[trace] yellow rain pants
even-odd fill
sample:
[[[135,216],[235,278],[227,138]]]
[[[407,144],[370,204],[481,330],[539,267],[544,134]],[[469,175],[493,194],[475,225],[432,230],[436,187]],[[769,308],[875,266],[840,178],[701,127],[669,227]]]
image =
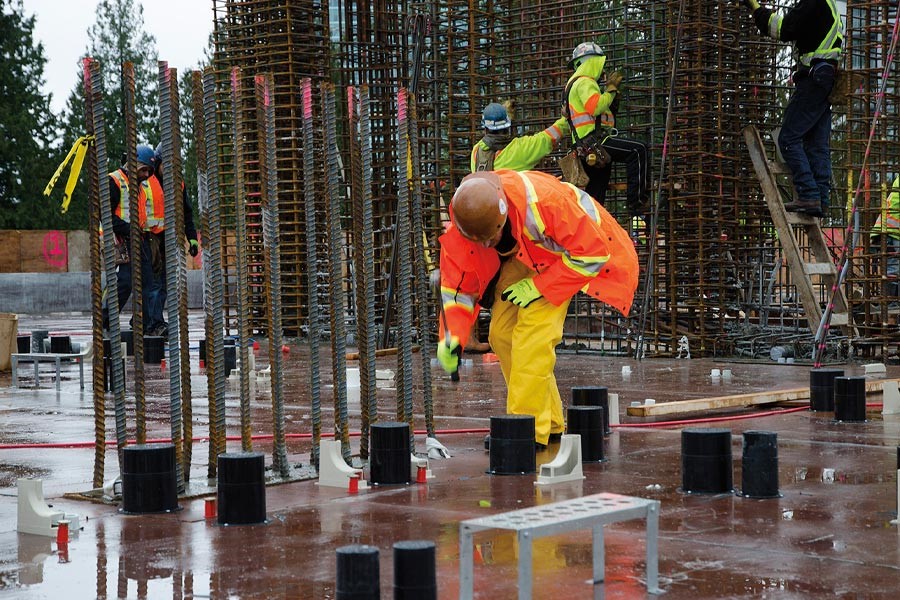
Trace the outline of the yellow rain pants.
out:
[[[557,307],[541,297],[524,309],[500,298],[502,292],[510,285],[526,277],[533,277],[536,273],[513,257],[502,264],[491,313],[489,340],[492,350],[498,357],[508,389],[507,413],[533,415],[535,419],[535,442],[547,445],[549,433],[563,433],[565,428],[560,395],[554,373],[556,358],[555,349],[561,340],[569,300]]]

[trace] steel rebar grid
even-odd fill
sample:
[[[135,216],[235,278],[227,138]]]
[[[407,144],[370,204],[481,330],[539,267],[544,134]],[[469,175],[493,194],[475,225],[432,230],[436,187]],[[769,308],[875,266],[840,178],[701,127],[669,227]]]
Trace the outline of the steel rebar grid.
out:
[[[100,162],[96,146],[93,142],[88,146],[89,218],[91,273],[92,333],[93,356],[102,358],[92,360],[92,382],[95,438],[94,457],[93,486],[96,489],[102,488],[104,482],[106,417],[104,384],[102,308],[103,301],[102,280],[102,258],[101,237],[92,233],[100,230],[101,181],[105,183],[105,173],[101,171],[101,165],[105,166],[105,162]],[[103,131],[102,106],[102,93],[94,87],[100,85],[100,70],[94,59],[87,57],[82,60],[82,77],[85,93],[85,116],[86,134],[94,141],[98,130]]]
[[[256,75],[255,80],[257,115],[257,130],[259,147],[265,259],[267,268],[266,279],[269,306],[267,323],[272,397],[273,421],[273,469],[283,478],[288,477],[290,468],[287,459],[285,431],[284,397],[283,393],[284,381],[282,354],[282,336],[281,275],[278,236],[278,190],[275,129],[275,109],[273,95],[272,75]]]
[[[236,246],[238,282],[237,303],[238,350],[240,355],[240,394],[241,440],[242,450],[248,452],[252,450],[250,405],[249,366],[249,314],[246,216],[244,178],[244,157],[243,153],[244,131],[241,86],[241,69],[235,66],[231,71],[231,84],[233,131],[233,150],[236,224]]]
[[[105,294],[109,324],[110,354],[110,387],[114,397],[116,436],[120,473],[122,468],[122,452],[127,443],[124,372],[121,342],[113,226],[112,228],[112,210],[110,203],[109,186],[100,184],[99,189],[99,220],[103,233],[102,260],[105,277]],[[107,163],[107,156],[105,132],[105,121],[102,102],[103,92],[101,69],[99,61],[91,61],[90,67],[92,72],[90,80],[93,88],[86,88],[86,92],[92,95],[92,114],[94,130],[94,145],[97,155],[98,168],[103,168]],[[136,181],[132,180],[130,185],[139,185]],[[101,352],[98,357],[105,357],[105,353]],[[98,174],[103,182],[106,179]]]
[[[316,185],[315,148],[313,127],[312,90],[311,80],[307,78],[301,81],[301,88],[303,123],[302,131],[303,145],[303,165],[306,254],[307,311],[308,343],[310,356],[309,363],[309,381],[311,400],[312,439],[311,462],[318,470],[319,464],[319,449],[321,434],[321,390],[319,334],[318,274],[317,229],[316,210]]]
[[[177,78],[166,61],[158,61],[161,154],[169,162],[163,173],[163,187],[170,199],[165,204],[164,216],[165,226],[165,274],[168,293],[167,301],[168,327],[168,354],[171,442],[175,446],[176,464],[176,479],[179,492],[183,491],[189,477],[190,463],[184,463],[185,437],[189,445],[190,440],[184,433],[184,403],[182,399],[182,378],[180,345],[179,298],[180,284],[177,269],[177,254],[184,252],[178,245],[178,233],[175,207],[180,204],[177,192],[180,188],[180,160],[175,160],[178,114],[177,106],[172,101],[173,93],[177,93]],[[188,397],[186,403],[191,403]]]
[[[219,157],[216,126],[215,74],[210,67],[203,72],[203,130],[205,134],[205,159],[206,173],[204,179],[197,179],[206,183],[205,203],[201,207],[205,214],[207,224],[205,229],[204,274],[205,289],[204,302],[207,314],[211,316],[207,332],[207,376],[211,410],[209,415],[211,434],[209,476],[216,476],[217,457],[226,451],[226,407],[225,403],[226,379],[224,364],[224,287],[222,267],[222,231],[220,214],[221,198],[219,183]],[[198,166],[201,159],[198,153]]]
[[[144,354],[143,341],[144,337],[143,316],[143,248],[143,229],[140,219],[139,192],[140,186],[136,184],[128,186],[130,226],[130,259],[132,266],[132,339],[134,350],[135,435],[136,443],[141,444],[146,443],[146,411]],[[137,135],[135,105],[135,76],[133,63],[127,61],[123,66],[123,79],[125,134],[128,172],[133,175],[138,172],[137,152]]]
[[[323,134],[325,169],[328,200],[326,214],[329,253],[328,258],[330,281],[330,315],[331,333],[335,439],[340,439],[343,458],[349,463],[351,455],[349,440],[349,420],[347,404],[345,305],[342,270],[342,245],[343,239],[340,222],[342,205],[340,192],[341,182],[340,159],[337,144],[334,85],[324,82],[321,86],[324,125]]]

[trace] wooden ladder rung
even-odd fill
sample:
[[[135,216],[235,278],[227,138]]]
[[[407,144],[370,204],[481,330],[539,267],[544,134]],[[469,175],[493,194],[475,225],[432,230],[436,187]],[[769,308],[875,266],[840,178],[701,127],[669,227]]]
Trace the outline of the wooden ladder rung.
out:
[[[768,160],[769,170],[774,174],[786,174],[790,175],[791,173],[789,169],[786,164],[780,162]]]
[[[831,326],[847,326],[849,323],[849,318],[848,313],[832,313],[830,321]]]
[[[817,217],[813,217],[805,213],[791,212],[785,212],[787,222],[792,225],[818,225]]]
[[[836,275],[836,269],[834,265],[830,263],[804,263],[804,272],[808,275]]]

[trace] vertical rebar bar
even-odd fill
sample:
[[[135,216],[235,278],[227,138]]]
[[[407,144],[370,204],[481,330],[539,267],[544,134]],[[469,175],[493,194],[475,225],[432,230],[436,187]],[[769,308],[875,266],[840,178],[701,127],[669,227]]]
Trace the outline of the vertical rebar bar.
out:
[[[327,184],[327,199],[326,222],[328,228],[330,311],[334,405],[335,439],[340,439],[343,458],[349,462],[350,458],[349,431],[346,376],[346,341],[345,302],[343,292],[341,214],[342,207],[340,190],[341,184],[340,159],[337,144],[337,129],[334,88],[333,84],[323,83],[321,87],[324,119],[325,173]]]
[[[180,326],[178,314],[179,290],[179,280],[176,266],[177,254],[184,251],[178,247],[177,223],[174,208],[180,201],[175,182],[180,180],[175,171],[181,164],[174,160],[175,144],[173,126],[177,126],[177,110],[172,103],[172,88],[177,88],[177,79],[172,82],[172,73],[166,61],[158,61],[160,122],[160,143],[163,157],[168,162],[163,173],[163,188],[168,199],[165,203],[164,217],[165,225],[165,252],[166,256],[165,275],[168,294],[166,307],[168,316],[168,354],[171,440],[176,452],[176,480],[179,491],[183,490],[188,477],[185,472],[183,423],[184,415],[181,378],[181,357],[179,339]]]
[[[192,93],[192,109],[194,146],[196,154],[198,203],[201,236],[205,254],[209,252],[207,236],[209,235],[209,197],[208,193],[206,135],[204,113],[202,75],[200,71],[191,71]],[[212,340],[213,320],[210,304],[211,298],[210,281],[207,260],[208,255],[202,255],[204,323],[204,333],[207,344],[205,364],[207,380],[209,434],[207,476],[209,479],[216,477],[216,434],[215,411],[216,398],[215,381],[215,369],[209,347]]]
[[[109,322],[110,358],[112,362],[110,369],[110,385],[114,398],[114,405],[117,449],[121,474],[123,448],[127,445],[126,428],[124,371],[121,344],[116,267],[115,261],[114,234],[112,224],[112,210],[110,203],[109,186],[101,184],[99,188],[99,213],[103,236],[102,257],[105,276],[105,294],[107,301],[107,311]],[[107,150],[105,134],[105,123],[102,100],[103,96],[102,78],[99,61],[92,61],[91,66],[92,72],[91,83],[93,87],[89,92],[93,97],[92,109],[94,122],[94,146],[96,150],[98,168],[103,169],[107,163]],[[139,185],[133,174],[129,187]],[[95,360],[103,360],[103,352]],[[106,179],[99,175],[104,183]]]
[[[410,170],[408,174],[411,191],[411,233],[413,253],[413,265],[416,301],[418,342],[420,346],[420,352],[422,375],[422,393],[424,413],[427,434],[430,438],[435,436],[431,368],[431,357],[435,354],[429,326],[430,320],[431,293],[429,287],[429,275],[425,261],[425,235],[423,201],[419,156],[417,106],[415,94],[409,94],[408,138],[410,158],[408,163]]]
[[[311,400],[312,440],[311,463],[318,469],[319,463],[319,447],[321,435],[321,391],[319,335],[318,269],[316,202],[316,181],[314,131],[312,100],[312,84],[309,78],[301,80],[301,87],[303,122],[302,132],[303,142],[303,172],[306,254],[307,306],[307,319],[309,354],[309,381]]]
[[[222,258],[221,197],[219,183],[219,151],[217,141],[216,103],[215,96],[215,73],[210,67],[203,72],[203,116],[205,133],[206,161],[206,208],[208,224],[204,231],[206,246],[204,253],[204,277],[206,294],[204,298],[207,314],[211,315],[211,325],[207,332],[207,362],[214,372],[208,375],[211,411],[209,416],[211,432],[210,464],[209,468],[211,476],[215,476],[217,456],[226,451],[226,430],[225,411],[226,375],[224,365],[224,288]]]
[[[248,271],[245,194],[244,181],[244,160],[243,156],[244,132],[241,86],[241,69],[235,66],[231,72],[232,113],[234,137],[233,144],[236,226],[236,244],[238,283],[238,348],[240,355],[240,405],[242,450],[247,452],[252,450],[250,405],[249,366],[249,351],[248,344],[250,336],[249,325]]]
[[[368,395],[368,327],[370,316],[365,310],[367,302],[364,258],[366,249],[372,247],[372,241],[363,235],[363,213],[362,170],[360,156],[359,121],[359,101],[355,86],[347,86],[347,104],[349,135],[348,143],[350,159],[349,179],[350,183],[350,198],[352,210],[352,251],[354,270],[353,282],[357,345],[359,351],[360,395],[360,458],[365,461],[368,457],[370,417]]]
[[[82,73],[85,97],[85,112],[86,132],[92,141],[88,147],[89,219],[89,227],[91,278],[92,334],[93,355],[92,370],[92,383],[95,439],[94,456],[93,487],[97,489],[102,487],[104,482],[106,417],[104,382],[102,308],[103,301],[102,280],[102,255],[100,230],[100,195],[101,183],[106,184],[106,174],[101,171],[101,167],[96,146],[93,142],[98,128],[102,127],[102,115],[99,119],[99,127],[95,121],[95,111],[102,111],[102,95],[95,92],[95,79],[99,85],[100,73],[94,59],[87,57],[82,60]]]
[[[375,266],[375,250],[373,226],[372,169],[372,149],[369,90],[367,84],[359,87],[359,121],[361,188],[360,198],[362,213],[361,237],[364,241],[362,258],[364,289],[364,302],[362,307],[357,307],[365,316],[366,324],[365,341],[360,340],[360,366],[361,402],[366,404],[369,426],[378,422],[377,405],[376,360],[377,329],[375,319],[376,289]],[[362,441],[360,452],[364,458],[368,458],[368,431],[361,432],[366,436],[365,455],[362,454],[363,448]]]
[[[135,181],[135,185],[129,185],[130,249],[130,259],[132,267],[132,339],[134,350],[135,440],[139,444],[146,444],[146,413],[145,380],[143,337],[143,287],[142,258],[143,234],[139,211],[139,197],[140,187]],[[125,106],[125,136],[128,173],[137,173],[138,165],[136,152],[137,142],[137,134],[135,104],[135,75],[133,62],[125,62],[123,66],[123,87]]]
[[[286,448],[283,386],[282,335],[281,271],[279,246],[278,181],[276,160],[275,111],[273,92],[274,83],[271,74],[255,76],[261,184],[261,202],[263,214],[263,231],[269,307],[268,314],[269,360],[272,391],[273,423],[273,469],[284,478],[288,477],[289,471]]]
[[[399,309],[400,323],[398,334],[397,404],[398,408],[398,419],[410,424],[410,450],[414,451],[413,424],[413,383],[412,350],[413,321],[411,280],[412,274],[410,259],[410,203],[409,185],[412,174],[411,170],[409,148],[409,124],[408,93],[405,88],[400,88],[397,96],[398,116],[398,179],[397,183],[398,195],[396,221],[397,249],[398,253],[397,266],[398,298],[404,299]]]

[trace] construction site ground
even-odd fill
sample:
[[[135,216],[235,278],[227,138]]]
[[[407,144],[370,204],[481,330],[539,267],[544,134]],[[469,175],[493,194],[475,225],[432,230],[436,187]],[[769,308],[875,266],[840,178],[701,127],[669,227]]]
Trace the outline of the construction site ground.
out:
[[[435,369],[434,415],[439,438],[453,457],[429,462],[435,477],[424,484],[381,486],[354,494],[307,480],[266,487],[267,524],[224,527],[205,517],[203,497],[181,499],[182,510],[170,514],[122,515],[117,506],[74,499],[64,495],[90,490],[94,469],[93,447],[38,449],[28,444],[93,441],[94,419],[89,367],[84,391],[79,389],[77,366],[66,365],[60,391],[46,367],[36,390],[31,366],[20,367],[20,388],[11,388],[8,372],[0,377],[0,596],[20,598],[335,598],[336,548],[354,543],[379,547],[382,598],[393,597],[393,543],[405,540],[434,541],[439,598],[459,598],[459,523],[463,520],[605,492],[659,500],[659,572],[663,598],[896,598],[900,584],[900,532],[895,524],[900,415],[882,416],[878,406],[870,406],[866,423],[835,423],[831,414],[773,406],[671,415],[666,426],[646,427],[653,419],[627,416],[627,406],[653,398],[656,403],[809,387],[809,365],[705,359],[644,359],[561,353],[555,370],[565,403],[573,386],[604,385],[617,395],[623,423],[605,439],[606,462],[584,465],[585,480],[539,488],[534,475],[498,476],[486,474],[490,459],[483,442],[490,416],[505,414],[505,387],[498,364],[475,354],[457,384]],[[534,598],[645,598],[645,525],[636,519],[606,527],[606,582],[593,585],[591,533],[583,531],[534,540]],[[780,498],[758,500],[733,494],[699,495],[681,493],[681,430],[692,426],[729,428],[732,432],[734,486],[741,490],[741,433],[758,429],[777,432]],[[64,554],[52,538],[17,533],[16,478],[41,477],[47,500],[54,508],[81,515],[82,530],[74,534]],[[516,599],[517,549],[513,534],[492,531],[475,535],[475,599]],[[288,435],[311,432],[309,386],[303,344],[292,343],[285,362],[286,428]],[[168,371],[147,365],[148,438],[166,438],[169,433]],[[206,378],[198,363],[197,342],[203,335],[201,313],[190,313],[194,436],[207,434]],[[48,317],[20,317],[19,330],[46,329],[87,343],[91,321],[84,314]],[[252,434],[272,434],[270,397],[260,394],[252,402]],[[203,441],[193,444],[192,485],[206,485],[208,445]],[[333,431],[329,364],[323,365],[323,431]],[[288,439],[290,464],[309,466],[310,439]],[[379,388],[379,420],[393,420],[397,396],[392,388]],[[228,435],[240,434],[238,397],[232,390],[227,401]],[[115,448],[106,452],[106,480],[118,474]],[[900,377],[900,367],[888,366],[885,373],[867,375],[872,380]],[[111,401],[108,397],[107,439],[115,439]],[[378,357],[378,369],[396,369],[396,357]],[[359,405],[350,403],[351,429],[359,429]],[[841,365],[848,375],[863,375],[863,363]],[[731,380],[710,378],[711,369],[731,369]],[[537,464],[551,461],[556,445],[538,453]],[[416,430],[424,427],[421,402],[416,396]],[[271,453],[271,441],[254,441],[254,450]],[[711,416],[741,418],[703,423],[687,421]],[[267,363],[265,343],[257,354],[258,365]],[[129,404],[129,437],[133,437],[133,415]],[[241,449],[237,440],[228,442],[229,452]],[[424,435],[416,435],[418,449],[424,451]]]

